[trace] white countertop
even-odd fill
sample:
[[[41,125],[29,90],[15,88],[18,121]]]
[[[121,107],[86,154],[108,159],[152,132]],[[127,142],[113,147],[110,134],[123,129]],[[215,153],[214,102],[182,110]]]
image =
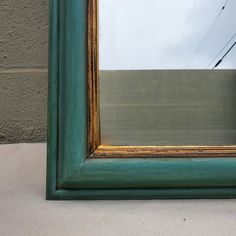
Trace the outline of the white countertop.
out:
[[[175,236],[179,235],[184,236],[198,235],[217,236],[236,236],[236,200],[172,200],[128,201],[45,201],[46,149],[46,144],[18,144],[16,145],[0,145],[0,184],[1,188],[0,195],[0,236],[55,236],[117,236],[143,236],[156,235],[164,236],[168,235]]]

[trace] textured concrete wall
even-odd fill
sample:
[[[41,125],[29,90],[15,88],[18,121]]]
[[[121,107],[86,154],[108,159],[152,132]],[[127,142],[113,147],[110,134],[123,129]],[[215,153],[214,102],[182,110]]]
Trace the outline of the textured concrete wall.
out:
[[[0,94],[0,143],[25,142],[37,142],[46,141],[47,100],[47,68],[48,34],[48,0],[20,0],[16,1],[2,0],[0,2]]]

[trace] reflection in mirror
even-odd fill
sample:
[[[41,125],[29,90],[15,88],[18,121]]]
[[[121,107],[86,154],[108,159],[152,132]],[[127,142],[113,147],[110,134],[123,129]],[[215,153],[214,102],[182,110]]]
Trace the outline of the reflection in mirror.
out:
[[[232,145],[236,143],[236,110],[234,109],[236,100],[236,74],[235,70],[236,66],[236,21],[235,17],[236,1],[232,0],[147,0],[99,0],[99,65],[101,124],[101,143],[108,145]]]

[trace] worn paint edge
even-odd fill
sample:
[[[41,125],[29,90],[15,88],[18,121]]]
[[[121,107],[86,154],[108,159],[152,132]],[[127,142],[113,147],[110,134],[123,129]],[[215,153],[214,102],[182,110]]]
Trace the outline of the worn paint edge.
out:
[[[46,188],[46,199],[53,199],[56,191],[57,173],[58,139],[58,79],[59,71],[58,73],[59,67],[59,49],[59,4],[58,0],[50,0],[49,7],[50,16],[49,21],[49,62],[48,69],[49,67],[48,76],[49,77],[48,84],[48,129],[47,134],[48,138],[47,145],[47,165]]]

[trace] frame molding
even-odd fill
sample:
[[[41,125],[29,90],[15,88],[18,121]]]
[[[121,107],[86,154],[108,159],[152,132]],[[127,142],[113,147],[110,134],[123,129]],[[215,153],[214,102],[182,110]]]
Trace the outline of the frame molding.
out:
[[[95,140],[99,140],[98,115],[95,108],[88,105],[96,104],[98,98],[96,93],[98,85],[95,79],[97,74],[96,54],[96,27],[97,19],[93,17],[96,0],[50,0],[50,38],[49,61],[49,83],[48,138],[47,181],[47,199],[56,200],[71,199],[131,199],[172,198],[236,198],[236,157],[235,146],[227,147],[228,157],[218,158],[226,154],[222,152],[222,147],[217,147],[214,153],[207,147],[197,147],[197,154],[193,155],[196,150],[192,147],[186,147],[180,151],[178,147],[163,147],[161,151],[159,147],[141,147],[144,152],[139,155],[133,155],[135,151],[131,146],[126,156],[119,151],[126,151],[127,147],[120,147],[116,155],[114,149],[109,151],[109,147],[99,146]],[[189,154],[191,149],[191,157],[187,158],[183,150]],[[90,37],[91,41],[87,41],[87,33],[94,36]],[[142,158],[147,155],[152,154],[150,158]],[[118,158],[121,154],[126,158]],[[202,156],[197,159],[192,156]],[[94,141],[88,137],[95,137]],[[110,153],[113,155],[103,156]],[[87,74],[88,66],[90,72]],[[87,58],[87,54],[92,56]],[[89,47],[87,52],[86,45]]]

